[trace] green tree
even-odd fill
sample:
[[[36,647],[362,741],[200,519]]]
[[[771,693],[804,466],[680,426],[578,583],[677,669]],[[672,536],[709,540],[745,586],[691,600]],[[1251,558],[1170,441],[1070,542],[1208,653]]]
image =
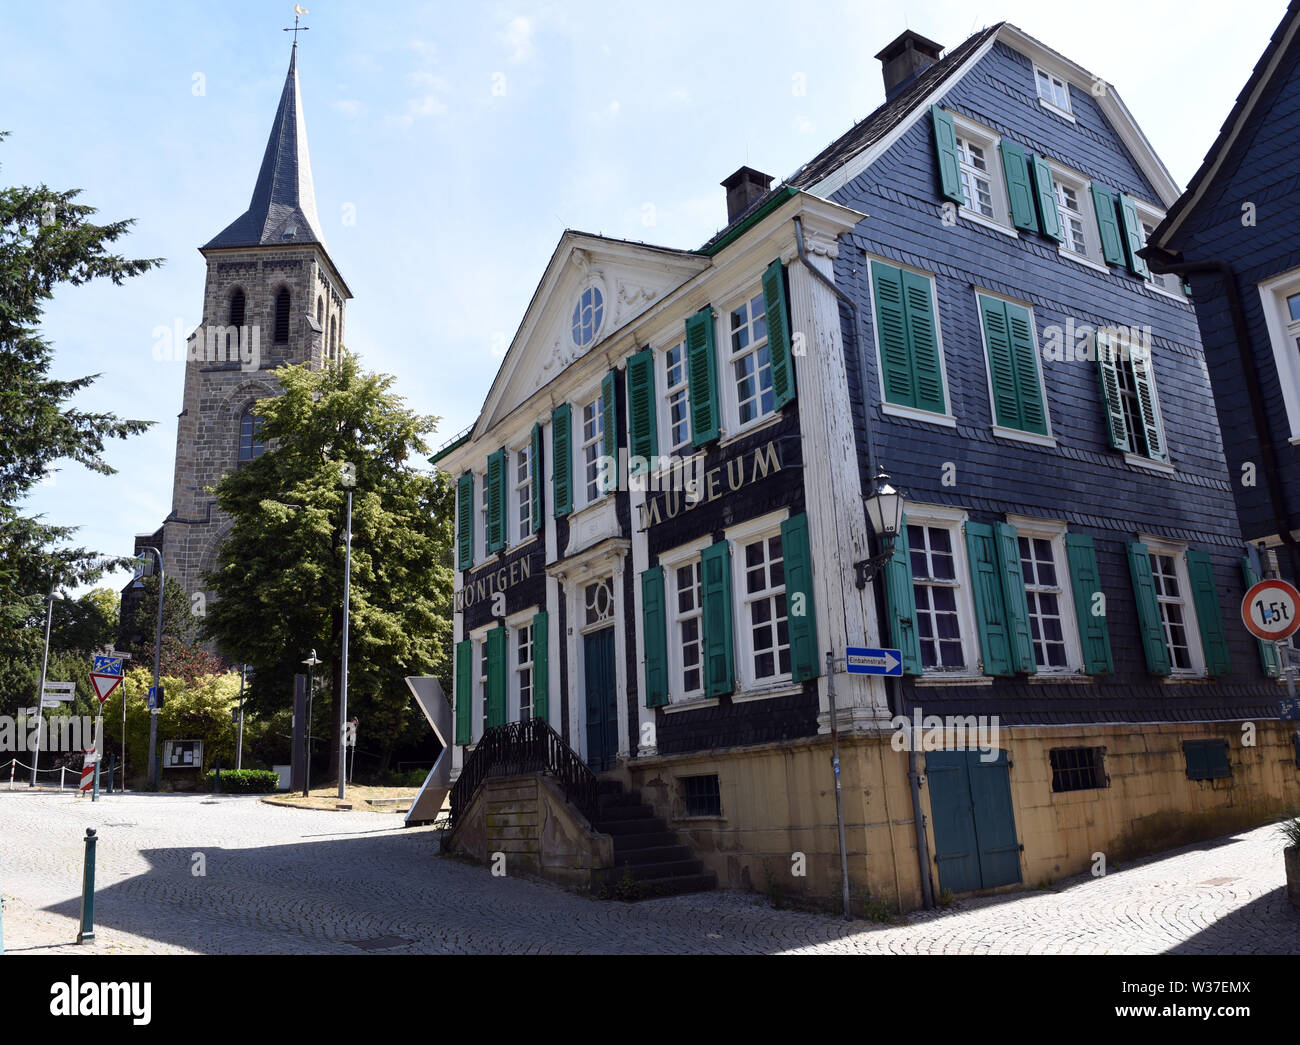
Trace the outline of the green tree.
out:
[[[109,248],[130,229],[131,220],[99,225],[90,220],[97,210],[76,201],[80,190],[58,191],[42,186],[0,188],[0,430],[5,434],[0,441],[0,659],[30,656],[33,644],[30,632],[44,613],[43,597],[54,584],[92,583],[111,564],[90,550],[66,545],[76,528],[49,524],[20,510],[22,499],[66,457],[104,475],[115,472],[103,457],[105,441],[143,432],[152,422],[119,419],[115,414],[78,411],[69,400],[92,384],[98,374],[63,381],[50,376],[54,348],[38,331],[46,304],[60,285],[79,285],[105,277],[117,284],[158,266],[160,259],[126,259]]]
[[[202,628],[228,658],[255,666],[250,703],[265,714],[284,708],[291,700],[293,674],[306,671],[301,662],[313,648],[324,664],[317,668],[316,722],[332,721],[330,774],[338,776],[339,693],[347,477],[354,477],[348,717],[360,717],[368,743],[388,754],[416,710],[403,679],[410,675],[438,674],[444,669],[451,634],[451,486],[441,473],[419,470],[410,462],[423,460],[437,419],[412,413],[392,390],[393,377],[362,372],[354,357],[345,355],[343,361],[316,373],[302,365],[277,372],[285,394],[258,403],[268,450],[221,481],[216,489],[220,506],[233,517],[232,529],[221,548],[217,567],[204,583],[218,597],[208,605]]]
[[[138,661],[147,647],[151,658],[157,625],[158,595],[158,578],[155,573],[136,582],[140,585],[125,601],[121,631],[121,639]],[[191,644],[197,635],[197,619],[191,610],[190,600],[182,584],[170,575],[166,581],[163,608],[162,634],[165,640],[170,637],[185,645]]]

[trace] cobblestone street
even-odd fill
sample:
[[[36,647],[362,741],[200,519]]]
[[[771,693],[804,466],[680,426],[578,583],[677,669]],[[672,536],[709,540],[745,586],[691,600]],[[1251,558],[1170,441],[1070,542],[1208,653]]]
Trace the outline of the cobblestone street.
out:
[[[85,953],[75,945],[85,827],[99,829],[95,953],[885,953],[1300,954],[1300,914],[1286,902],[1280,840],[1271,826],[1180,850],[1096,880],[1078,877],[1041,890],[962,901],[947,910],[912,915],[904,925],[882,926],[772,908],[762,897],[721,891],[627,904],[589,900],[539,882],[493,877],[483,868],[437,856],[436,834],[427,828],[402,829],[400,817],[363,812],[332,813],[271,806],[249,797],[107,795],[96,805],[68,794],[0,792],[0,891],[5,896],[4,939],[6,953]],[[194,874],[201,853],[205,875]]]

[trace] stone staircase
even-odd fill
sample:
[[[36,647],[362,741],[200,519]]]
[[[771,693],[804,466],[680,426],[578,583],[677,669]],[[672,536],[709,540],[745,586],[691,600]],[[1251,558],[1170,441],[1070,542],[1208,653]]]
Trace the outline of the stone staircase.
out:
[[[662,819],[655,816],[652,808],[641,801],[639,793],[627,793],[619,781],[602,780],[599,785],[596,816],[592,826],[597,831],[610,835],[614,842],[615,866],[611,875],[611,882],[619,882],[627,873],[649,897],[712,890],[717,885],[714,872],[703,870],[703,865]]]

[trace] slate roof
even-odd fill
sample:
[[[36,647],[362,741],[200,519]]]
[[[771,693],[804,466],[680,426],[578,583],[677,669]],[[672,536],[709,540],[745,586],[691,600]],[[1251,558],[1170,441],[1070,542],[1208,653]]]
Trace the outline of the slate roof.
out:
[[[1216,176],[1220,169],[1225,150],[1231,147],[1244,121],[1250,117],[1253,106],[1252,100],[1268,73],[1269,68],[1295,20],[1300,16],[1300,0],[1292,0],[1286,12],[1240,93],[1203,161],[1182,195],[1168,211],[1164,219],[1150,237],[1152,248],[1167,252],[1177,251],[1172,241],[1176,233],[1175,225],[1180,225],[1200,200],[1209,180]],[[1272,75],[1286,75],[1288,71],[1282,64]]]
[[[292,51],[287,76],[248,210],[206,244],[204,249],[314,243],[325,246],[316,206],[296,64],[296,43]]]
[[[700,252],[707,253],[733,229],[790,187],[803,190],[809,189],[881,139],[911,115],[924,98],[954,74],[970,55],[1001,29],[1005,23],[1000,22],[973,35],[918,75],[915,80],[892,99],[888,100],[825,148],[796,172],[758,199],[701,247]]]

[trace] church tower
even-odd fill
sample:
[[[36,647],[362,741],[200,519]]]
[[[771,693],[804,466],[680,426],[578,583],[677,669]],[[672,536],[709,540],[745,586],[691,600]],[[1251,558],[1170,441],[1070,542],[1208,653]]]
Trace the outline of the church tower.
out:
[[[182,410],[178,422],[172,509],[163,526],[161,548],[168,576],[180,581],[191,600],[202,588],[202,575],[215,567],[218,548],[229,531],[231,521],[218,507],[212,489],[222,477],[264,452],[255,402],[280,393],[275,371],[285,366],[307,363],[315,369],[340,356],[347,302],[352,295],[328,253],[317,213],[297,68],[295,42],[281,97],[247,211],[199,249],[208,263],[201,324],[188,341]]]

